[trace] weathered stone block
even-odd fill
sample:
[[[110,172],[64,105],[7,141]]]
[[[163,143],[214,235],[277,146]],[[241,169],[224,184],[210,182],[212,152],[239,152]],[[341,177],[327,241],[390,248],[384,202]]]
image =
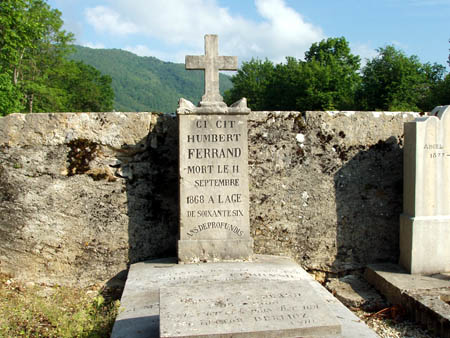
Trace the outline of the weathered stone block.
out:
[[[0,270],[21,279],[49,283],[85,285],[112,278],[131,263],[151,258],[175,256],[178,237],[178,134],[176,117],[151,113],[59,113],[55,114],[14,114],[0,118],[0,216]],[[399,215],[402,211],[402,167],[403,123],[414,119],[419,114],[405,113],[359,112],[251,112],[248,118],[250,227],[255,252],[290,256],[309,270],[324,273],[358,269],[370,262],[383,261],[397,262],[399,253]],[[74,141],[84,139],[97,147],[88,171],[76,170],[76,175],[69,176],[70,154],[75,151]]]

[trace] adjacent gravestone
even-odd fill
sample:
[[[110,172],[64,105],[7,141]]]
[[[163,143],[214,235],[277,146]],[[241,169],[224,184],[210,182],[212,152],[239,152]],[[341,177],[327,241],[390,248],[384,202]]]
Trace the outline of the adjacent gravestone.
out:
[[[403,213],[400,218],[400,263],[411,273],[429,274],[450,271],[450,121],[450,106],[443,106],[434,108],[431,117],[419,118],[412,122],[405,123],[404,128],[405,135],[404,158],[404,172]]]
[[[248,260],[252,253],[253,242],[250,236],[249,225],[248,153],[247,136],[247,116],[250,111],[244,99],[231,107],[227,107],[219,92],[219,70],[237,70],[237,57],[218,56],[218,37],[214,35],[205,35],[205,56],[186,56],[186,69],[205,69],[205,93],[198,108],[188,101],[181,99],[178,111],[179,131],[180,237],[178,244],[178,260],[185,263],[242,260]]]

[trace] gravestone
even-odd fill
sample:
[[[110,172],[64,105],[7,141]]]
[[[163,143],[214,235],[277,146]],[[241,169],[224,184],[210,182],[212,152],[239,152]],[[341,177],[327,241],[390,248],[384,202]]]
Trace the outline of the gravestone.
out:
[[[178,242],[178,260],[185,263],[242,260],[248,260],[252,253],[253,242],[250,236],[249,223],[248,153],[247,134],[247,116],[250,111],[246,106],[245,99],[230,108],[224,103],[219,91],[219,70],[237,70],[237,57],[218,55],[218,37],[214,35],[205,35],[205,56],[186,56],[186,69],[205,69],[205,92],[198,108],[188,101],[182,99],[177,111],[179,124],[179,154],[180,238]]]
[[[121,307],[112,332],[112,338],[175,337],[348,337],[376,337],[375,333],[369,329],[289,257],[253,255],[249,221],[249,192],[247,152],[247,116],[250,111],[244,98],[228,108],[219,93],[218,70],[237,68],[237,58],[219,56],[217,35],[205,35],[205,56],[186,56],[186,68],[191,69],[205,69],[205,93],[198,107],[181,98],[177,112],[179,124],[179,157],[180,235],[177,259],[157,260],[133,264],[130,268],[121,301]]]
[[[404,154],[404,168],[403,213],[400,217],[400,264],[411,273],[430,274],[450,271],[450,132],[450,106],[441,106],[434,109],[429,117],[418,118],[413,122],[405,123],[404,128],[405,139]]]

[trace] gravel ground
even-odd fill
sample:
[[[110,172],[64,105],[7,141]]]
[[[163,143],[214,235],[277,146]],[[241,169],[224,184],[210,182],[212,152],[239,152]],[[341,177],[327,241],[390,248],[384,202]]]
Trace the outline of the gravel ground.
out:
[[[370,315],[374,314],[359,310],[351,310],[360,318],[365,321],[367,325],[375,331],[380,337],[385,338],[401,338],[405,337],[414,338],[433,338],[437,337],[431,332],[423,328],[419,325],[413,322],[406,320],[396,322],[391,319],[383,318],[379,318]]]

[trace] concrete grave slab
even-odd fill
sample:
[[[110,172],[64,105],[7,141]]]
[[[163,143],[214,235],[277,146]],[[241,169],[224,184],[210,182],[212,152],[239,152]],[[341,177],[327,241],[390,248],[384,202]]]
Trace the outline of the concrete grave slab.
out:
[[[238,281],[232,282],[215,283],[164,288],[160,289],[160,337],[197,337],[201,336],[216,337],[289,337],[322,335],[335,335],[341,333],[341,324],[328,308],[326,302],[312,289],[307,281],[267,281],[261,282]]]
[[[341,326],[341,337],[378,337],[375,333],[316,281],[304,270],[291,259],[286,257],[255,255],[252,262],[224,262],[201,264],[175,264],[176,259],[144,262],[133,264],[130,269],[124,292],[121,301],[121,307],[112,332],[112,338],[124,338],[159,337],[160,310],[159,308],[160,288],[198,287],[210,284],[239,283],[254,283],[259,287],[266,283],[289,282],[306,282],[307,287],[315,291],[319,299],[326,303],[331,316],[337,318]]]
[[[398,265],[392,264],[374,264],[368,266],[365,272],[366,279],[380,291],[391,303],[401,305],[405,308],[411,319],[421,323],[440,337],[450,337],[450,278],[445,274],[437,274],[432,276],[412,275]]]

